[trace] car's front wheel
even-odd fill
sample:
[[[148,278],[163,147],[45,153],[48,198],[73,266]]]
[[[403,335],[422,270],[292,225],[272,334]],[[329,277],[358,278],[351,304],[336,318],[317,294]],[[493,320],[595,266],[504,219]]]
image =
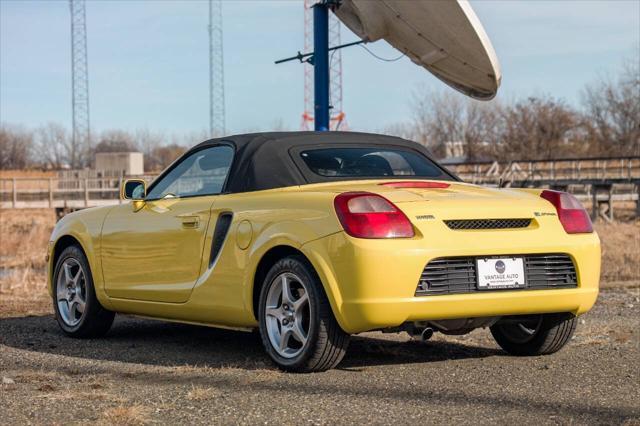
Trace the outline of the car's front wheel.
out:
[[[342,330],[336,321],[321,283],[311,265],[302,256],[290,256],[279,261],[272,267],[265,278],[260,295],[259,310],[260,336],[267,353],[278,366],[286,371],[303,372],[325,371],[336,366],[344,356],[349,342],[349,335]]]
[[[81,338],[97,337],[105,334],[110,328],[114,319],[114,313],[103,308],[96,297],[93,281],[88,261],[80,247],[73,245],[63,250],[56,263],[53,278],[54,289],[53,296],[53,301],[55,316],[60,327],[68,336]]]
[[[557,352],[569,342],[575,330],[577,323],[576,317],[570,314],[545,314],[541,315],[507,318],[490,327],[492,335],[501,348],[510,354],[521,356],[544,355]]]

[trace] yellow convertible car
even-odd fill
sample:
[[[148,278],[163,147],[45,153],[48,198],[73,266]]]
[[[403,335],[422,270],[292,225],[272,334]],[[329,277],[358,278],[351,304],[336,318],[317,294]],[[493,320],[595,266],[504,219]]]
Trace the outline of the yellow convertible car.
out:
[[[55,227],[49,245],[49,287],[58,324],[71,337],[94,337],[107,333],[117,312],[188,323],[247,330],[258,328],[267,353],[280,368],[290,371],[322,371],[336,366],[345,354],[351,334],[374,330],[405,332],[427,339],[435,332],[457,335],[487,326],[502,349],[513,355],[553,354],[569,341],[577,324],[576,317],[592,308],[598,294],[600,246],[587,213],[571,194],[549,190],[490,188],[465,183],[436,163],[422,145],[398,138],[373,134],[338,132],[287,132],[241,135],[205,141],[184,154],[147,187],[143,180],[127,180],[121,187],[121,198],[129,201],[113,206],[88,209],[65,216]]]

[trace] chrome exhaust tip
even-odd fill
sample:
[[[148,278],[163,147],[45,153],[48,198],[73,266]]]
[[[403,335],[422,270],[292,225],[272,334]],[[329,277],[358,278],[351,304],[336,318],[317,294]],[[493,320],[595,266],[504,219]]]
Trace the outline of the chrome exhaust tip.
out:
[[[426,327],[422,332],[421,335],[421,339],[424,343],[425,342],[430,339],[433,335],[434,334],[434,330],[430,327]]]

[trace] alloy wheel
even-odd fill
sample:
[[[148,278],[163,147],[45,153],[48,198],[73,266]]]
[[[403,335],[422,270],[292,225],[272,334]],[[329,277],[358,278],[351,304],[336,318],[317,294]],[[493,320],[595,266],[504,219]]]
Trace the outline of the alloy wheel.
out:
[[[293,273],[285,272],[275,277],[270,286],[266,299],[265,316],[266,328],[270,343],[276,352],[284,358],[293,358],[302,352],[309,337],[311,313],[307,285],[303,280]]]
[[[56,284],[56,298],[59,314],[65,324],[70,327],[73,327],[80,323],[84,314],[86,306],[86,275],[84,270],[80,263],[74,258],[67,258],[62,264],[58,273]]]

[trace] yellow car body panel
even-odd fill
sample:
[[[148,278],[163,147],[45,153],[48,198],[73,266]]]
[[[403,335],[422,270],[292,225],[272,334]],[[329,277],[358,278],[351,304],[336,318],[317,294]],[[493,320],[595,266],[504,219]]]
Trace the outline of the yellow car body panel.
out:
[[[569,312],[579,315],[589,310],[597,299],[600,262],[599,240],[596,233],[567,235],[560,223],[551,204],[539,196],[540,190],[493,189],[455,182],[445,189],[399,189],[379,185],[384,179],[315,184],[252,192],[147,203],[141,210],[135,211],[133,204],[83,211],[64,218],[55,229],[50,247],[51,258],[58,241],[66,235],[77,238],[89,259],[99,301],[107,308],[116,311],[172,320],[226,327],[249,328],[257,326],[254,304],[254,282],[258,265],[269,250],[284,246],[302,252],[318,273],[339,325],[349,333],[399,326],[408,321],[414,321],[556,312]],[[505,290],[448,295],[415,296],[421,271],[430,260],[441,257],[536,254],[534,253],[566,253],[574,260],[579,283],[576,288],[544,290]],[[406,239],[359,239],[348,236],[343,230],[334,210],[333,200],[337,194],[351,191],[367,191],[380,194],[395,203],[413,223],[416,236]],[[530,227],[519,229],[453,231],[444,224],[444,219],[489,218],[517,218],[533,218]],[[210,266],[213,230],[219,214],[233,213],[231,225],[216,261]],[[200,217],[200,229],[185,229],[176,219],[185,214]],[[141,214],[147,216],[142,229],[135,230],[125,224]],[[152,209],[161,204],[170,220],[152,220]],[[189,265],[184,279],[176,273],[171,261]],[[149,276],[141,277],[140,263],[145,264],[151,271]],[[136,276],[150,285],[146,290],[141,288]],[[132,256],[124,256],[118,251],[128,247]],[[187,250],[175,250],[189,244],[194,246]],[[169,243],[172,258],[164,251]]]
[[[66,239],[71,238],[78,242],[87,257],[89,263],[97,297],[102,305],[108,309],[113,309],[108,298],[104,292],[104,285],[100,255],[101,251],[100,238],[102,227],[105,216],[112,207],[100,207],[98,208],[90,208],[65,215],[56,225],[52,233],[48,247],[47,256],[49,260],[48,265],[48,289],[51,296],[53,295],[53,283],[52,279],[57,257],[61,252],[55,248],[60,244],[64,243]]]
[[[211,209],[215,197],[207,196],[182,199],[172,198],[147,202],[139,209],[135,209],[133,203],[122,204],[111,209],[103,225],[101,241],[102,270],[105,284],[105,291],[109,297],[164,302],[186,302],[200,274]]]

